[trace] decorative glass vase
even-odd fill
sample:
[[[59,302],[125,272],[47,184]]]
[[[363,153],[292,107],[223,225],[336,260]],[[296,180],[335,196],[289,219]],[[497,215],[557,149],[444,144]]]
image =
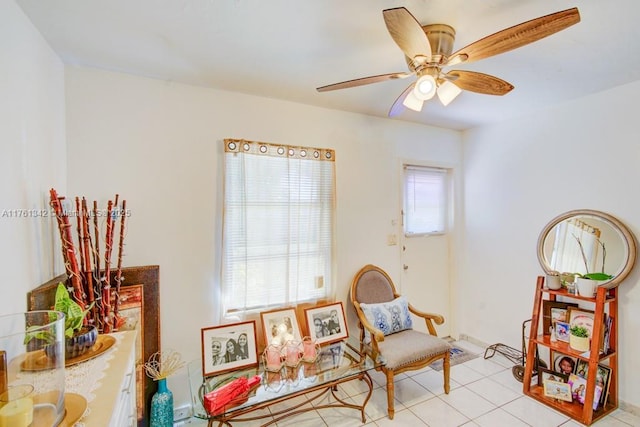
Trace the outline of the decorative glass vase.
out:
[[[171,391],[167,387],[166,378],[157,380],[157,392],[153,395],[151,403],[151,408],[150,427],[173,427],[173,396]]]
[[[0,316],[0,426],[58,426],[63,419],[65,412],[64,403],[65,399],[64,314],[57,311],[33,311]],[[53,349],[51,356],[45,352],[45,348]]]

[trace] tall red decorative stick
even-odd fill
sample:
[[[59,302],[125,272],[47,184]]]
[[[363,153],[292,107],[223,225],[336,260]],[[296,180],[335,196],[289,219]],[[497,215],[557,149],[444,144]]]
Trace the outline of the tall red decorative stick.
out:
[[[114,202],[109,199],[107,210],[106,234],[105,239],[105,280],[102,291],[104,329],[104,333],[108,333],[111,332],[112,323],[110,322],[111,312],[110,295],[111,289],[110,285],[111,281],[111,257],[113,242],[113,210]],[[117,207],[118,196],[116,194],[116,205]]]
[[[97,322],[96,326],[98,327],[99,331],[103,331],[103,323],[102,314],[104,311],[102,301],[102,284],[103,280],[101,274],[100,246],[98,216],[98,210],[97,201],[93,200],[93,209],[94,241],[95,246],[94,251],[94,269],[93,278],[95,282],[94,294],[96,299],[96,311],[99,315],[96,318]]]
[[[65,268],[71,282],[73,290],[72,295],[83,311],[85,309],[86,303],[82,283],[76,258],[75,249],[71,233],[71,226],[68,217],[62,209],[61,202],[64,198],[59,198],[55,189],[50,189],[50,203],[55,212],[61,237],[62,250],[65,263]]]
[[[89,225],[89,213],[86,200],[83,196],[81,205],[82,213],[82,248],[84,255],[82,258],[82,267],[84,275],[89,305],[95,302],[92,271],[90,250],[92,246]],[[94,304],[91,310],[91,319],[95,326],[96,314],[96,309]]]
[[[81,279],[84,272],[83,245],[82,233],[81,224],[81,210],[80,201],[79,197],[75,197],[75,210],[74,214],[76,219],[76,230],[78,245],[78,251],[80,255],[80,263],[81,271],[80,269]]]
[[[123,322],[119,315],[120,295],[120,291],[121,283],[124,278],[122,274],[123,242],[124,242],[126,210],[126,200],[123,199],[121,211],[119,212],[120,216],[120,223],[119,242],[116,274],[115,279],[116,288],[114,306],[114,328],[117,330]]]

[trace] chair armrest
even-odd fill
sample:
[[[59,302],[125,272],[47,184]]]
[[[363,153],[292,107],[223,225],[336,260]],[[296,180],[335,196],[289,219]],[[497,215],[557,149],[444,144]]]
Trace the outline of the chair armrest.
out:
[[[408,308],[411,313],[415,315],[424,319],[427,328],[430,334],[437,337],[437,332],[433,324],[435,321],[435,324],[440,325],[444,323],[444,317],[441,315],[433,313],[428,313],[417,309],[410,304],[408,304]]]
[[[374,327],[368,320],[360,307],[360,305],[357,301],[353,301],[354,305],[360,323],[364,328],[370,332],[373,341],[379,342],[380,341],[384,341],[384,334],[381,330]]]

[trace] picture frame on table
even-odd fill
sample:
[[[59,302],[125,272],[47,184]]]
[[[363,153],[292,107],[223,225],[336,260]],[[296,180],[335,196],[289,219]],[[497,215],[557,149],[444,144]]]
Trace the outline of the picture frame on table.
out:
[[[202,360],[202,369],[204,378],[232,370],[258,365],[258,358],[256,332],[256,321],[250,321],[218,326],[205,327],[201,329]]]
[[[611,368],[602,364],[598,364],[597,368],[596,381],[596,386],[600,386],[602,390],[599,401],[600,405],[604,406],[606,404],[608,397],[610,381],[611,381]],[[588,376],[588,362],[581,359],[577,361],[575,373],[586,380]]]
[[[331,343],[342,340],[348,337],[348,331],[342,302],[338,302],[305,309],[305,316],[307,329],[312,340],[314,340],[319,344]]]
[[[287,307],[263,312],[260,313],[262,326],[263,335],[265,346],[272,345],[284,345],[286,341],[292,340],[299,342],[302,340],[299,321],[298,321],[295,308],[291,307]]]
[[[578,307],[578,303],[571,303],[558,301],[544,300],[542,301],[543,307],[543,334],[548,334],[552,326],[554,321],[562,321],[567,322],[568,318],[567,316],[569,307]]]
[[[569,376],[567,374],[563,374],[557,371],[541,367],[538,367],[538,385],[543,387],[544,381],[550,381],[567,382]]]

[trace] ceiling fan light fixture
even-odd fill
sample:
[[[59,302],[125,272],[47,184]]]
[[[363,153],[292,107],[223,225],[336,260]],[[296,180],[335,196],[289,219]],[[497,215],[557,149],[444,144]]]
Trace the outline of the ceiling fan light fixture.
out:
[[[436,93],[437,85],[436,87],[436,82],[433,76],[427,74],[420,77],[417,81],[412,92],[415,97],[421,101],[425,101],[431,99]]]
[[[438,87],[437,92],[438,96],[443,105],[446,106],[458,96],[462,91],[460,88],[453,83],[449,81],[445,81]]]
[[[405,98],[402,103],[405,107],[414,111],[419,112],[421,111],[423,106],[424,102],[423,100],[419,99],[414,95],[413,91],[409,91],[409,92]]]

